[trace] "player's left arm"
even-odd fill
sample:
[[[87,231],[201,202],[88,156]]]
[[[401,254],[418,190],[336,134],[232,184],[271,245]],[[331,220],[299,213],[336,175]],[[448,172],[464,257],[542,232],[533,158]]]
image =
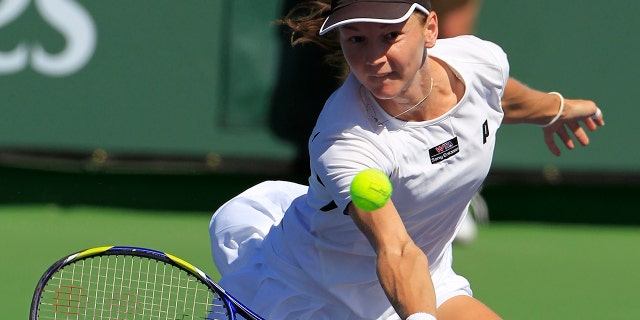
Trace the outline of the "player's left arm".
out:
[[[559,94],[543,92],[530,88],[512,77],[507,82],[502,100],[504,115],[503,123],[509,124],[518,123],[527,123],[540,125],[543,129],[545,142],[550,151],[558,157],[561,152],[554,139],[555,133],[569,150],[575,148],[574,138],[569,134],[569,130],[578,142],[585,146],[589,144],[589,138],[585,130],[593,131],[604,124],[602,112],[593,101],[580,99],[566,99]],[[580,122],[584,123],[584,128],[580,125]]]

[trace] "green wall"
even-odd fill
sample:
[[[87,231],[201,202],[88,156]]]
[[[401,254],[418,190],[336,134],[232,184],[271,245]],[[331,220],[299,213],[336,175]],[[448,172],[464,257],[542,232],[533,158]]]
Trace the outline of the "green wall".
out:
[[[277,58],[276,31],[270,24],[280,11],[277,1],[232,1],[112,0],[108,1],[52,0],[53,7],[45,7],[34,1],[12,0],[1,3],[0,14],[8,17],[0,21],[0,65],[13,65],[13,71],[0,71],[0,85],[3,95],[0,122],[0,147],[13,148],[90,151],[100,148],[112,153],[138,153],[195,155],[213,153],[223,155],[285,159],[292,154],[291,148],[277,139],[266,126],[270,91],[273,84]],[[88,61],[77,70],[53,74],[37,67],[30,56],[34,51],[32,44],[40,44],[51,56],[50,66],[62,65],[66,53],[77,51],[90,51]],[[21,67],[8,56],[21,57],[28,60]],[[25,7],[13,10],[9,8],[12,3],[24,3]],[[61,21],[71,21],[66,25],[56,26]],[[46,17],[60,15],[60,21]],[[68,25],[77,32],[64,31]],[[76,57],[73,63],[80,64],[80,57]],[[88,43],[95,41],[93,51]]]
[[[604,171],[640,172],[640,147],[635,143],[640,137],[640,109],[638,103],[636,76],[640,70],[636,55],[640,48],[637,33],[640,29],[640,20],[636,16],[640,9],[640,2],[623,0],[601,1],[556,1],[550,0],[528,1],[486,0],[483,4],[477,32],[480,36],[494,41],[501,45],[509,55],[511,66],[511,75],[536,88],[547,91],[559,91],[569,98],[584,98],[594,100],[604,112],[606,125],[591,136],[591,145],[586,148],[579,147],[557,158],[547,151],[539,128],[532,126],[504,126],[501,130],[493,168],[513,168],[540,169],[547,165],[587,172]]]
[[[111,153],[200,156],[212,154],[222,157],[290,161],[296,154],[295,146],[275,135],[269,122],[272,94],[278,78],[281,34],[272,22],[282,11],[280,1],[249,1],[197,0],[182,2],[167,0],[110,1],[86,0],[57,0],[45,1],[14,0],[0,2],[0,88],[3,97],[0,103],[0,149],[15,149],[90,152],[102,148]],[[543,170],[548,167],[585,172],[640,172],[640,152],[634,141],[640,137],[635,78],[639,67],[634,58],[640,46],[635,34],[640,28],[636,15],[640,10],[640,2],[615,0],[609,2],[531,1],[488,0],[483,3],[477,34],[501,45],[509,54],[513,76],[539,89],[564,93],[566,97],[582,97],[595,100],[604,112],[607,125],[592,137],[592,144],[587,148],[580,147],[557,158],[546,150],[540,129],[534,126],[505,126],[501,129],[493,169]],[[34,56],[39,43],[44,50],[45,62],[39,64]],[[310,83],[294,81],[289,84],[292,93]],[[285,108],[305,108],[301,104]]]

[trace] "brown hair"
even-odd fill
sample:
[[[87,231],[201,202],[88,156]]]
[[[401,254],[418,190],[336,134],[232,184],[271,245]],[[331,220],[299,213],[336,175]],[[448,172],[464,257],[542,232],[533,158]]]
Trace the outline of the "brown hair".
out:
[[[324,21],[329,15],[331,8],[330,0],[314,0],[300,3],[293,7],[283,19],[276,20],[276,24],[287,26],[290,30],[291,34],[291,42],[292,46],[299,45],[303,45],[308,43],[320,46],[326,51],[325,62],[343,71],[342,79],[348,74],[349,70],[341,50],[337,32],[331,31],[320,37],[319,31]]]
[[[317,45],[326,50],[325,61],[328,64],[341,70],[339,77],[344,80],[350,71],[342,52],[336,29],[332,30],[321,36],[319,34],[320,29],[331,11],[331,0],[313,0],[303,2],[296,5],[292,8],[284,18],[276,20],[276,24],[287,26],[291,31],[291,42],[292,46],[309,43]],[[426,14],[417,11],[413,13],[421,16],[422,23],[426,22]]]

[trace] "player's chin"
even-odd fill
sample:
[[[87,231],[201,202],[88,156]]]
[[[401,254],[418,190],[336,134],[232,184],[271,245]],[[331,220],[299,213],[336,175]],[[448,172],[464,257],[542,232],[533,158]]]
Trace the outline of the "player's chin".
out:
[[[374,97],[380,100],[384,100],[391,99],[399,95],[401,91],[399,86],[394,83],[390,81],[385,82],[377,82],[369,83],[366,87],[371,93]]]

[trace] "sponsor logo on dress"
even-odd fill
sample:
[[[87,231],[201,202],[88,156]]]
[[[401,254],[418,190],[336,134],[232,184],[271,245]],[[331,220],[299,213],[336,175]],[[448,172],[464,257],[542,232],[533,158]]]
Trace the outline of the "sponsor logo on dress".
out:
[[[429,154],[432,165],[433,164],[440,162],[451,157],[459,152],[459,148],[457,136],[433,148],[429,149]]]

